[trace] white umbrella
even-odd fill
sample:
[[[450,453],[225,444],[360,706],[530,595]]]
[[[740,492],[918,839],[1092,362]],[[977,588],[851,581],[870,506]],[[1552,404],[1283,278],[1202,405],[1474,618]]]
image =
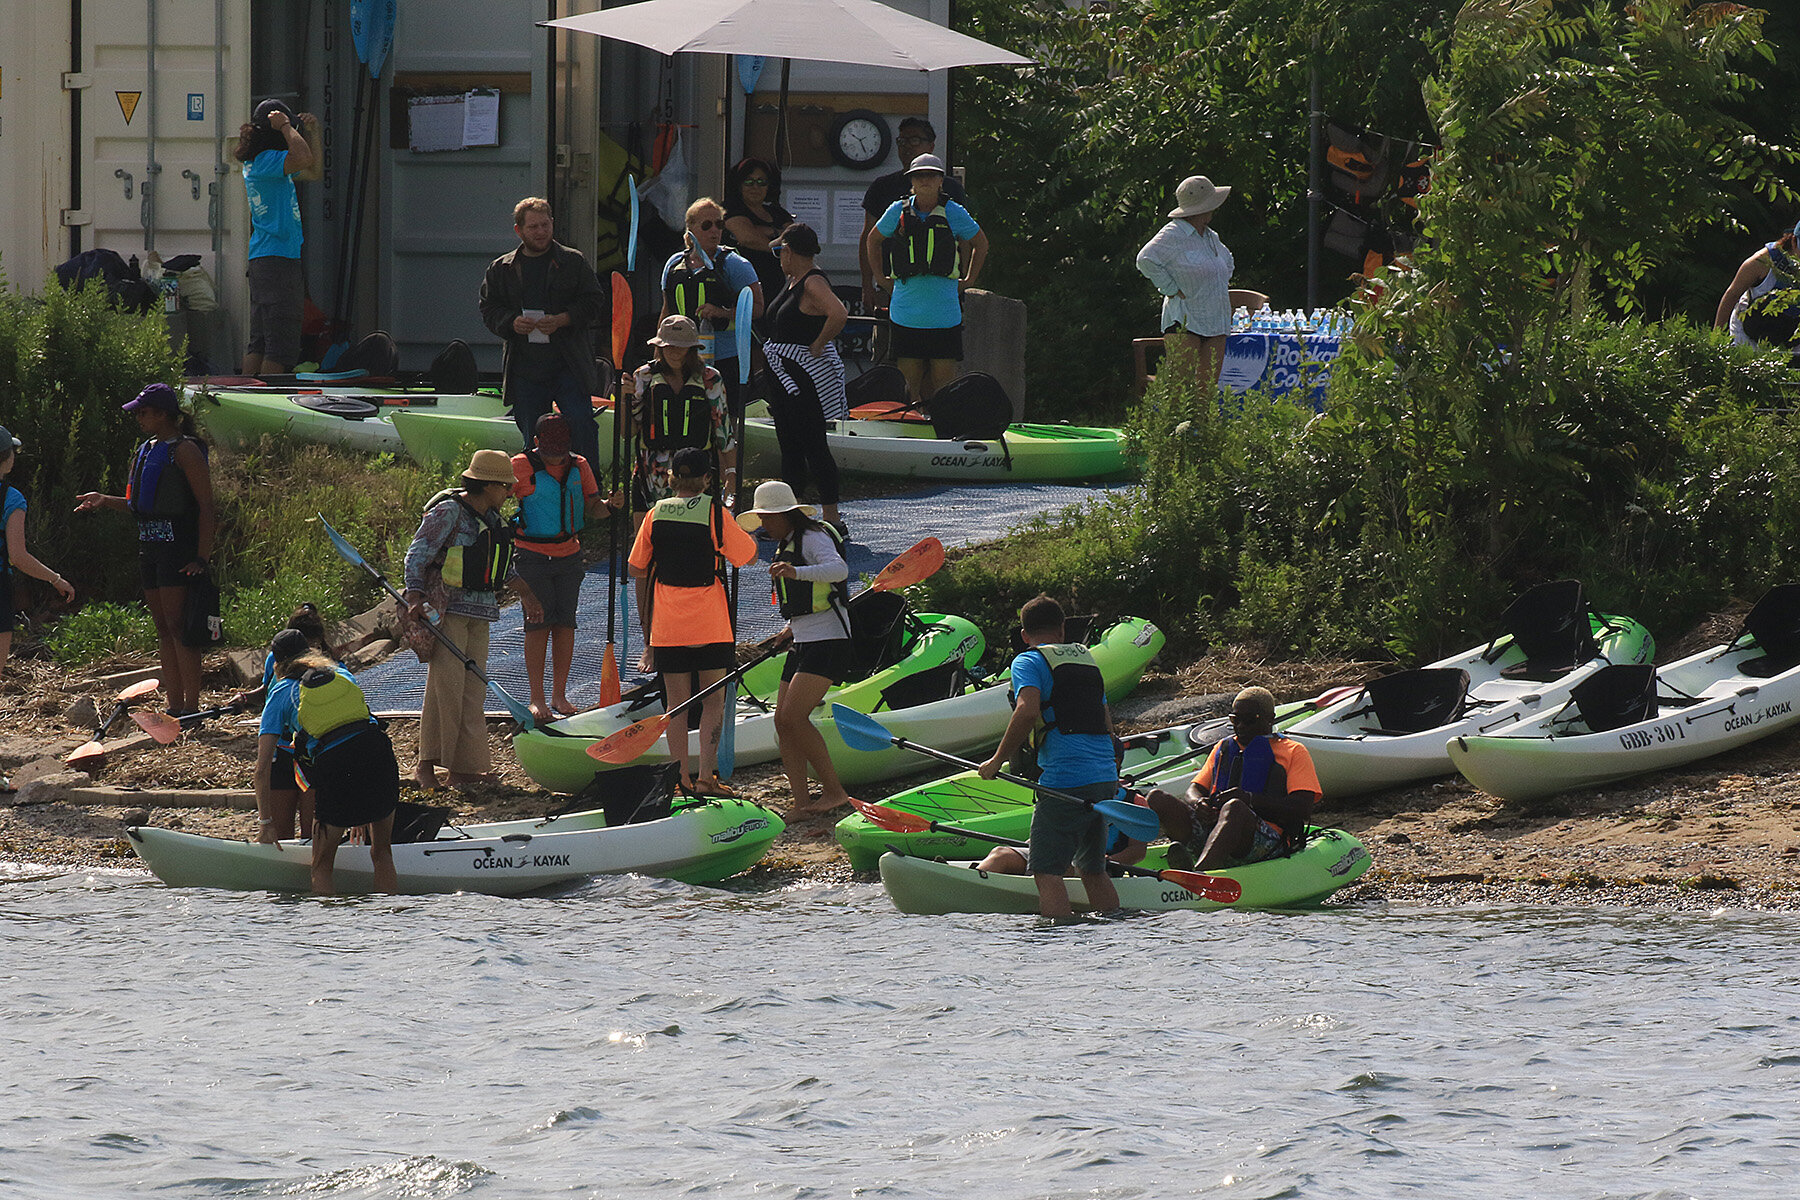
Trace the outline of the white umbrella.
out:
[[[641,45],[668,55],[692,51],[782,58],[783,62],[776,132],[777,159],[784,157],[790,62],[792,58],[923,71],[984,64],[1019,65],[1034,61],[871,0],[645,0],[637,3],[538,24],[579,31]]]
[[[539,23],[626,41],[670,55],[681,52],[705,52],[802,59],[926,71],[981,64],[1028,64],[1030,59],[897,10],[875,0],[646,0],[640,3]]]

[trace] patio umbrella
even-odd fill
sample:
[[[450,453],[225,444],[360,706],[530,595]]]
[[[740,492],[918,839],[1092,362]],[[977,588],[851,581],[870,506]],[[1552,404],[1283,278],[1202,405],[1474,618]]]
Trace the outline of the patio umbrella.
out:
[[[778,153],[785,127],[790,60],[797,59],[927,71],[982,64],[1027,64],[1033,60],[905,13],[874,0],[644,0],[640,3],[539,23],[634,43],[668,55],[690,51],[783,58],[781,95],[778,110]]]

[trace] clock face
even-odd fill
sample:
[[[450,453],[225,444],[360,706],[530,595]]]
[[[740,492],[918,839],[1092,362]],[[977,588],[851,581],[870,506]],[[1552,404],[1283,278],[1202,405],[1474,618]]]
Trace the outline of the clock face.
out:
[[[878,114],[863,108],[840,114],[834,123],[829,143],[833,158],[841,165],[858,170],[868,170],[881,164],[886,160],[892,145],[892,136],[885,119]]]

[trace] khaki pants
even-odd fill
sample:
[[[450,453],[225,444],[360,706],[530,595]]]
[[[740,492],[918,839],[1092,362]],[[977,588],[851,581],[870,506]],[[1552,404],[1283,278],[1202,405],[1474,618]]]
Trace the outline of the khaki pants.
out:
[[[421,717],[419,758],[423,761],[435,762],[450,771],[463,774],[484,774],[492,767],[485,717],[486,686],[454,655],[441,645],[430,661]],[[441,621],[442,632],[485,672],[487,663],[491,622],[456,614],[446,614]]]

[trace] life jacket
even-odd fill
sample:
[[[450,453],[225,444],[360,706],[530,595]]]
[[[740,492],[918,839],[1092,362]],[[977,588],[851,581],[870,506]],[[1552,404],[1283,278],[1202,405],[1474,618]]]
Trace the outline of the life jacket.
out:
[[[725,579],[724,560],[717,547],[722,540],[722,508],[706,492],[692,497],[673,496],[658,501],[650,512],[651,578],[655,583],[673,587],[708,588]]]
[[[580,469],[574,457],[568,459],[565,479],[558,481],[535,451],[527,451],[524,455],[533,468],[533,491],[522,499],[514,536],[517,542],[528,544],[556,544],[565,542],[579,534],[585,523],[585,502]]]
[[[1240,748],[1235,736],[1227,737],[1219,745],[1209,794],[1216,795],[1234,786],[1253,794],[1260,794],[1266,786],[1270,770],[1275,764],[1272,736],[1265,735],[1255,738],[1248,748]],[[1234,769],[1239,777],[1233,780]]]
[[[936,276],[954,278],[958,276],[958,253],[957,240],[951,228],[944,202],[922,216],[915,211],[913,198],[903,203],[898,226],[884,241],[884,261],[888,275],[896,279],[906,279],[918,276]]]
[[[1051,674],[1051,687],[1041,709],[1041,722],[1044,731],[1053,730],[1066,734],[1109,734],[1103,676],[1087,647],[1079,644],[1052,644],[1030,648],[1029,653],[1035,653],[1045,660]],[[1009,689],[1009,700],[1016,704],[1016,694]]]
[[[192,515],[198,513],[198,502],[184,471],[175,462],[175,451],[185,441],[193,441],[206,456],[205,443],[184,436],[165,442],[148,439],[137,448],[127,485],[126,498],[129,509],[137,516],[172,518]]]
[[[773,599],[782,617],[790,619],[831,609],[839,613],[845,624],[846,636],[849,636],[848,611],[849,596],[847,580],[831,582],[816,582],[797,579],[775,578]],[[806,565],[801,552],[801,537],[791,534],[779,544],[773,560],[800,566]],[[843,544],[842,536],[830,525],[821,525],[822,530],[827,533],[841,556]]]
[[[690,317],[698,323],[700,309],[709,303],[735,313],[736,297],[725,276],[727,257],[735,252],[722,245],[712,256],[712,267],[696,270],[689,266],[687,255],[669,274],[664,292],[671,311]],[[730,332],[733,328],[733,317],[712,320],[714,332]]]
[[[355,682],[334,670],[315,668],[300,679],[297,707],[300,730],[308,740],[310,758],[326,747],[354,734],[372,723],[372,715],[363,692]],[[345,732],[343,737],[331,737],[341,730]]]
[[[514,549],[514,533],[511,526],[492,513],[484,514],[477,511],[459,493],[452,493],[452,498],[476,520],[481,530],[474,542],[468,545],[450,547],[446,552],[442,574],[447,585],[474,592],[497,591],[508,577]]]
[[[643,411],[643,444],[654,452],[671,452],[685,448],[705,448],[711,445],[713,415],[705,378],[686,380],[679,389],[670,385],[661,371],[653,371]]]

